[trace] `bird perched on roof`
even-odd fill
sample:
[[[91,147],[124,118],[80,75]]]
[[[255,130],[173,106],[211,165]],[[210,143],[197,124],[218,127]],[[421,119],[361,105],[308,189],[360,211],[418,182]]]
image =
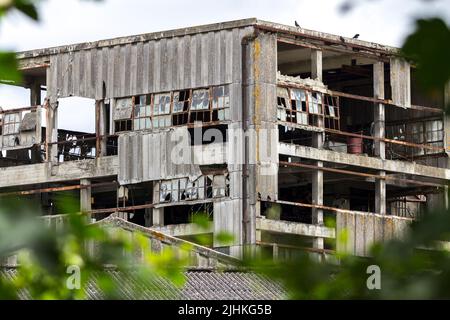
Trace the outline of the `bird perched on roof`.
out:
[[[338,37],[340,38],[341,42],[345,42],[345,40],[342,36]]]
[[[360,35],[361,34],[355,34],[353,37],[353,39],[358,39]]]
[[[300,27],[300,26],[297,21],[295,21],[295,25],[296,27]]]

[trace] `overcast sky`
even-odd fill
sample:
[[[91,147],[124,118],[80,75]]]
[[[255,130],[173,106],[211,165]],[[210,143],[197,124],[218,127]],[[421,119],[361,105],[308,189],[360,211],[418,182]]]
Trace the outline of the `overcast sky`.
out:
[[[10,14],[0,25],[0,49],[7,49],[19,51],[131,35],[252,17],[285,24],[293,25],[295,19],[304,28],[352,37],[356,33],[362,34],[360,39],[399,47],[411,26],[412,19],[417,16],[440,14],[450,21],[450,0],[427,1],[409,0],[355,0],[359,5],[347,14],[341,14],[338,9],[344,0],[224,0],[219,1],[205,0],[160,0],[156,1],[134,0],[105,0],[99,3],[79,0],[45,0],[40,7],[41,22],[36,23],[15,12]],[[12,89],[8,86],[0,86],[0,107],[16,107],[29,105],[29,98],[20,90]],[[60,119],[60,127],[74,128],[75,119],[81,119],[75,115],[83,114],[85,120],[87,111],[93,117],[93,107],[66,111]],[[92,130],[94,121],[76,128],[86,130]],[[63,108],[74,109],[72,105]]]

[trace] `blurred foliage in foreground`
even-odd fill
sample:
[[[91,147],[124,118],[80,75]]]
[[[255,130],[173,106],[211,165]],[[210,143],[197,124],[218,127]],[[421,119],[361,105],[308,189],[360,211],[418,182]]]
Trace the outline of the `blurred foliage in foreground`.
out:
[[[293,299],[450,299],[450,249],[442,250],[442,241],[450,241],[450,212],[428,213],[420,222],[413,223],[405,238],[401,240],[394,240],[381,244],[375,244],[371,250],[371,257],[365,258],[341,254],[337,254],[335,261],[331,260],[320,262],[316,253],[299,252],[294,259],[286,261],[273,261],[269,259],[248,259],[245,264],[251,269],[269,276],[282,282]],[[369,290],[367,284],[368,279],[371,275],[367,268],[372,265],[380,267],[380,289]]]
[[[437,241],[448,241],[450,236],[450,212],[427,214],[422,221],[414,224],[404,241],[394,240],[384,244],[378,244],[373,247],[371,259],[342,255],[338,256],[340,263],[320,263],[309,254],[303,252],[297,260],[274,262],[270,260],[250,260],[245,263],[252,269],[283,281],[294,298],[312,298],[323,299],[352,298],[415,299],[450,298],[450,256],[448,251],[425,249],[435,246]],[[92,274],[104,271],[104,265],[111,264],[124,271],[128,265],[122,252],[132,253],[136,245],[148,250],[145,240],[131,241],[119,233],[112,235],[95,226],[87,226],[82,215],[70,214],[67,226],[59,231],[52,231],[29,217],[37,215],[36,209],[14,202],[5,204],[3,200],[0,212],[0,260],[20,248],[28,248],[21,258],[21,266],[14,281],[9,282],[0,277],[0,298],[18,299],[20,290],[27,289],[34,299],[63,299],[84,298],[84,290],[69,290],[66,285],[67,277],[67,265],[79,265],[82,269],[81,287],[83,288]],[[447,24],[440,18],[418,19],[416,28],[406,40],[402,48],[403,54],[417,65],[419,82],[428,94],[437,95],[450,79],[450,65],[447,60],[450,55],[450,31]],[[173,279],[174,283],[183,284],[183,276],[180,271],[183,261],[169,251],[162,256],[144,255],[144,266],[133,266],[144,279],[158,272]],[[26,0],[0,0],[0,20],[11,10],[16,9],[34,20],[39,19],[35,4],[40,1]],[[0,81],[11,83],[21,79],[14,53],[0,51]],[[381,271],[381,290],[367,290],[368,265],[378,265]],[[97,283],[109,298],[117,298],[117,284],[105,273]],[[97,256],[89,255],[85,245],[90,241],[98,241],[101,245],[101,254]],[[75,212],[68,201],[68,212]]]
[[[148,238],[138,233],[130,237],[120,230],[111,230],[87,223],[86,216],[81,214],[69,214],[63,225],[56,230],[45,225],[44,220],[36,217],[40,214],[31,203],[8,201],[2,198],[0,210],[0,262],[19,250],[19,264],[16,275],[13,280],[0,277],[0,299],[19,299],[22,291],[26,290],[27,296],[33,299],[86,299],[85,288],[92,279],[97,279],[95,284],[107,299],[128,298],[120,295],[119,286],[125,285],[114,280],[110,273],[104,271],[109,266],[120,272],[133,272],[133,276],[143,280],[130,289],[136,298],[144,290],[161,290],[163,288],[145,287],[146,280],[156,276],[161,276],[169,280],[176,286],[183,286],[185,279],[183,269],[186,265],[188,247],[175,250],[177,248],[167,248],[160,254],[152,253]],[[80,290],[68,287],[67,282],[71,275],[67,270],[70,265],[80,269]],[[78,212],[78,204],[69,198],[60,198],[58,204],[67,212]],[[139,261],[134,259],[135,252],[140,252],[143,258]],[[90,250],[90,244],[95,245],[95,255]],[[134,285],[127,282],[127,286]]]

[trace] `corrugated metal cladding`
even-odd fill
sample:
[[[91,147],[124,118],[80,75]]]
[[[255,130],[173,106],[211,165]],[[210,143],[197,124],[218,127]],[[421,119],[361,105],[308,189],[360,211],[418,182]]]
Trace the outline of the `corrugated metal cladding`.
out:
[[[180,157],[173,159],[172,154],[178,142],[181,141],[180,148],[189,144],[188,132],[186,128],[175,128],[153,133],[143,133],[137,132],[128,134],[120,135],[119,140],[119,162],[120,166],[119,170],[118,179],[120,184],[138,183],[144,181],[148,181],[164,179],[169,179],[182,176],[199,176],[201,173],[197,166],[186,164],[175,164],[174,160],[181,162],[187,159]],[[183,155],[188,158],[190,155]]]
[[[231,83],[241,81],[241,65],[242,61],[241,44],[242,38],[253,31],[253,27],[246,27],[171,38],[164,38],[157,40],[64,53],[51,56],[48,84],[52,99],[59,97],[77,96],[98,99],[103,99],[103,82],[106,90],[105,98],[123,97],[140,94]]]
[[[337,240],[337,252],[345,252],[353,255],[364,256],[369,256],[369,252],[371,245],[375,242],[380,242],[387,241],[394,238],[402,238],[412,220],[407,218],[395,216],[382,216],[378,214],[362,213],[352,212],[344,213],[338,212],[336,227],[337,235],[336,239],[340,239],[346,238],[347,240],[344,244],[339,240]],[[341,236],[345,231],[346,237]]]
[[[242,202],[238,199],[234,199],[218,202],[214,202],[213,209],[214,215],[213,219],[215,232],[225,232],[234,236],[233,240],[233,244],[236,245],[242,244],[242,237],[241,239],[242,231]],[[216,240],[215,240],[215,246],[225,246],[227,245]]]
[[[213,146],[212,155],[219,154],[206,159],[197,159],[195,153],[199,148],[190,146],[190,140],[188,131],[186,127],[178,127],[152,133],[146,132],[137,132],[120,135],[118,144],[120,169],[119,170],[118,179],[120,184],[130,184],[156,180],[189,177],[195,179],[202,174],[199,165],[203,164],[224,163],[226,159],[224,152],[227,145]],[[208,146],[205,146],[203,156],[208,157]],[[183,154],[183,150],[189,150],[189,152]]]

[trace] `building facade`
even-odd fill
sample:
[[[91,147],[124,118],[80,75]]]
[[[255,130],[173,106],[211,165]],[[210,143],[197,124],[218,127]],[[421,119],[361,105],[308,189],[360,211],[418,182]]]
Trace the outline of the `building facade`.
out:
[[[188,240],[198,234],[216,235],[223,232],[233,235],[232,243],[222,243],[215,237],[211,247],[234,256],[240,256],[247,245],[259,247],[275,256],[288,256],[293,250],[304,249],[321,252],[340,250],[363,256],[372,242],[401,236],[407,225],[430,209],[438,209],[447,205],[446,183],[450,176],[446,136],[449,129],[443,106],[450,101],[449,86],[433,98],[426,97],[417,85],[414,68],[392,47],[254,19],[242,20],[17,53],[25,81],[19,85],[30,89],[30,107],[15,109],[3,108],[0,117],[0,195],[36,199],[45,215],[63,214],[54,202],[60,193],[69,194],[79,201],[81,210],[98,221],[115,212],[128,221]],[[57,126],[61,100],[75,97],[89,98],[95,111],[95,132],[72,131]],[[213,223],[206,231],[191,222],[196,214],[206,214]],[[88,121],[82,115],[73,121]]]

